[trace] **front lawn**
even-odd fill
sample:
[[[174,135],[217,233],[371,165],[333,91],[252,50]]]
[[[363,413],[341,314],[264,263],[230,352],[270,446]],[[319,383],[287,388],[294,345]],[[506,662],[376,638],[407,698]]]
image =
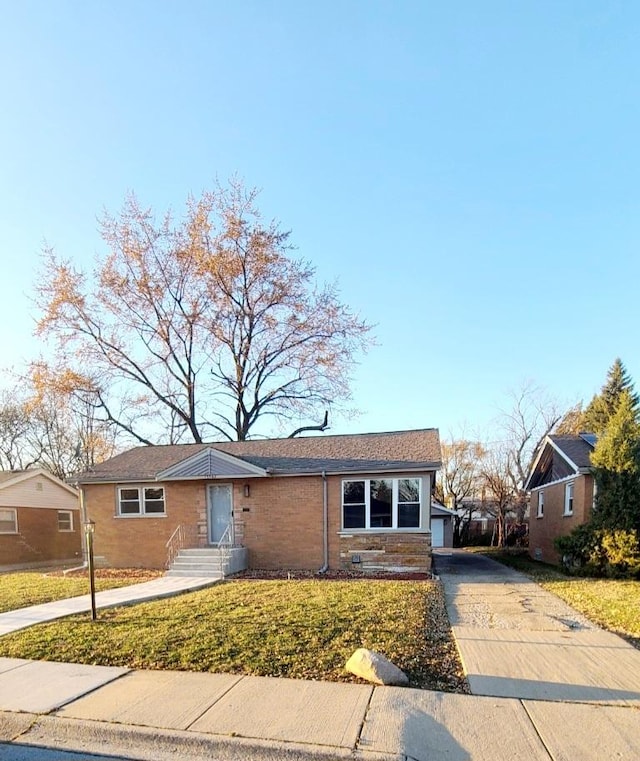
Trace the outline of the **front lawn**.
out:
[[[0,573],[0,613],[29,606],[82,595],[89,593],[89,581],[87,572],[75,572],[65,576],[59,571],[45,573],[39,571]],[[96,587],[97,591],[143,582],[157,577],[162,572],[139,569],[120,569],[114,570],[96,569]]]
[[[207,589],[177,597],[125,607],[100,611],[94,624],[86,614],[35,627],[0,638],[0,656],[153,669],[190,670],[340,681],[357,681],[344,670],[344,663],[358,646],[381,652],[407,673],[413,687],[462,692],[467,689],[447,617],[441,585],[433,581],[331,580],[241,580],[230,580]]]
[[[640,649],[640,581],[584,578],[573,576],[568,576],[555,567],[534,561],[524,552],[516,552],[505,550],[487,549],[482,553],[528,575],[545,589],[555,594],[595,623],[604,628],[622,635]]]

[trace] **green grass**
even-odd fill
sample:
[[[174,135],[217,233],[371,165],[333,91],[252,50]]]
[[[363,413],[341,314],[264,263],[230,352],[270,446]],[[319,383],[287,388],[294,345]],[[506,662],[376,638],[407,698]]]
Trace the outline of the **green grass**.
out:
[[[74,573],[64,577],[61,572],[44,573],[39,571],[0,573],[0,613],[42,603],[83,595],[89,593],[89,581],[87,573]],[[116,571],[98,570],[96,572],[96,590],[99,591],[145,581],[158,576],[159,572],[151,571],[124,569]]]
[[[355,681],[344,669],[344,663],[357,647],[367,647],[385,655],[405,671],[414,687],[455,691],[467,690],[446,613],[441,585],[428,581],[230,580],[211,588],[169,599],[101,611],[96,622],[83,615],[35,627],[0,638],[0,656],[143,668],[237,673],[279,677]]]
[[[565,575],[556,567],[534,561],[523,551],[517,552],[493,549],[484,551],[483,554],[524,573],[537,582],[545,589],[555,594],[595,623],[604,628],[622,635],[637,647],[640,647],[640,581],[585,578]]]

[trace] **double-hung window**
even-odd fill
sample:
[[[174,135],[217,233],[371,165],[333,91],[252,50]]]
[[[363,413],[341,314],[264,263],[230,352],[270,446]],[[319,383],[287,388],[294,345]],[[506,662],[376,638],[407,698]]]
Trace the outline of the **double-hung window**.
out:
[[[57,523],[59,532],[73,532],[73,515],[72,511],[60,510],[57,514]]]
[[[0,534],[18,534],[17,510],[13,508],[2,508],[0,511]]]
[[[165,500],[164,487],[160,486],[124,486],[118,488],[118,514],[122,516],[165,515]]]
[[[544,515],[544,491],[538,492],[537,516],[538,518],[542,518]]]
[[[420,528],[421,514],[421,478],[372,478],[364,479],[344,480],[342,486],[342,529],[387,529]]]
[[[574,482],[566,483],[565,490],[565,496],[564,515],[567,516],[573,515],[574,495]]]

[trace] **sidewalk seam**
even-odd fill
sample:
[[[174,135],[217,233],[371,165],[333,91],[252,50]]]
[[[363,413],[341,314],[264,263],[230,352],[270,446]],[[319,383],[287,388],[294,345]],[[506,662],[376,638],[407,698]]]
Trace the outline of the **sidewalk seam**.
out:
[[[542,745],[552,761],[554,761],[554,757],[539,731],[537,726],[531,715],[528,710],[524,699],[519,699],[518,701],[522,707],[536,735],[539,739]]]
[[[372,700],[376,687],[372,686],[362,720],[361,720],[357,735],[352,749],[354,753],[361,752],[360,745],[361,736],[369,713]]]
[[[186,727],[185,731],[192,731],[191,728],[197,721],[223,698],[227,695],[244,680],[246,679],[246,675],[244,673],[240,678],[231,685],[221,694],[206,708]]]

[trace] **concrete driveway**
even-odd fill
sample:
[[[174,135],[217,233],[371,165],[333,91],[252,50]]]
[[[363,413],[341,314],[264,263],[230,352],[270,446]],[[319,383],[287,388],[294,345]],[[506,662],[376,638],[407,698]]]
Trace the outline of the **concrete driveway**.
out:
[[[444,586],[447,608],[457,644],[473,694],[535,700],[580,702],[594,704],[640,706],[640,652],[621,638],[596,626],[554,595],[545,591],[527,577],[488,558],[461,550],[436,550],[434,554],[435,566]]]

